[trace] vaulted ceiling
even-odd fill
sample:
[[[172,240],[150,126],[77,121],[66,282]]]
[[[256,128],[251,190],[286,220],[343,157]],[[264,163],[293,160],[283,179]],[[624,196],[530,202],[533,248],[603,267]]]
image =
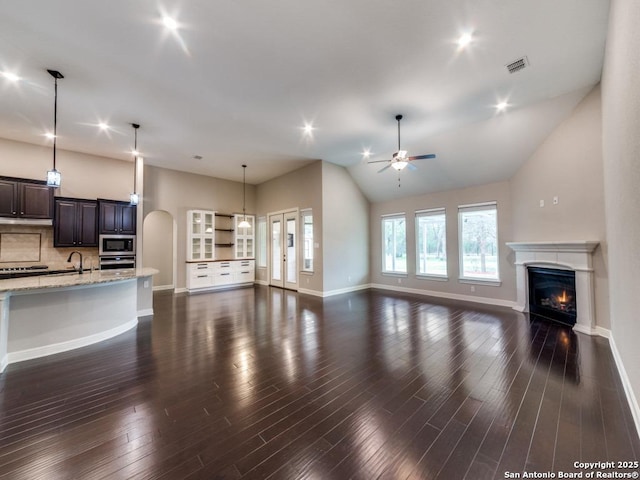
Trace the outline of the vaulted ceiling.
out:
[[[610,2],[603,0],[372,0],[184,1],[112,0],[100,2],[26,0],[0,3],[0,72],[20,76],[19,82],[0,76],[0,137],[38,144],[51,143],[43,135],[53,124],[53,79],[45,69],[57,69],[66,77],[58,82],[58,148],[129,160],[134,137],[130,123],[140,123],[138,146],[148,164],[240,181],[243,163],[247,163],[247,182],[257,184],[320,159],[346,167],[371,202],[508,179],[600,79]],[[362,153],[369,149],[372,160],[388,159],[397,149],[396,114],[402,114],[402,146],[410,155],[436,153],[436,159],[419,161],[418,170],[400,172],[401,188],[393,168],[377,174],[383,164],[368,164]],[[510,74],[506,65],[525,56],[529,66]],[[472,42],[462,49],[457,42],[462,33],[471,33]],[[177,21],[177,29],[169,30],[161,20],[168,15]],[[500,101],[509,104],[501,113],[495,107]],[[96,127],[101,121],[109,124],[108,131]]]

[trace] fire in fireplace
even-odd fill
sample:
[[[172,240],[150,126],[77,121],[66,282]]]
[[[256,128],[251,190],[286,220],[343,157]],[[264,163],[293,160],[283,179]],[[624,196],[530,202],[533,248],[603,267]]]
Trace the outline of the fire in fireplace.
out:
[[[529,313],[536,315],[571,326],[575,325],[577,316],[576,303],[575,272],[570,270],[553,269],[537,267],[528,267],[529,299]]]

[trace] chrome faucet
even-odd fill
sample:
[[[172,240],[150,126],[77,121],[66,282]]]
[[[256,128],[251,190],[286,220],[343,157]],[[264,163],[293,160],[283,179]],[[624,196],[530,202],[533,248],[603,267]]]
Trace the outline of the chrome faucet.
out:
[[[67,262],[71,262],[74,254],[78,254],[78,255],[80,259],[79,266],[77,270],[79,274],[83,274],[83,260],[82,253],[78,251],[72,251],[67,260]],[[75,266],[74,265],[74,270],[76,270]]]

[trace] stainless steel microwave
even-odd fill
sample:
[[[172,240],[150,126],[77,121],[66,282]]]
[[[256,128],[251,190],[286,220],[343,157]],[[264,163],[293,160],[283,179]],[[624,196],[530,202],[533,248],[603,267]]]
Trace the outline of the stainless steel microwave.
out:
[[[114,256],[135,255],[136,247],[136,235],[100,235],[99,240],[99,256]]]

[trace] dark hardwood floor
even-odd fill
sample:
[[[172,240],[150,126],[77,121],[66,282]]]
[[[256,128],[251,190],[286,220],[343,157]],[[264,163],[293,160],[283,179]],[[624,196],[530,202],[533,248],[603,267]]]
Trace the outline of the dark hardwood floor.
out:
[[[155,294],[155,317],[142,319],[137,329],[97,345],[41,359],[10,365],[0,377],[0,479],[235,479],[239,478],[316,479],[474,479],[505,478],[505,472],[575,471],[574,461],[639,460],[640,444],[607,340],[575,333],[564,327],[530,320],[510,309],[483,307],[373,290],[321,299],[265,286],[198,295]]]

